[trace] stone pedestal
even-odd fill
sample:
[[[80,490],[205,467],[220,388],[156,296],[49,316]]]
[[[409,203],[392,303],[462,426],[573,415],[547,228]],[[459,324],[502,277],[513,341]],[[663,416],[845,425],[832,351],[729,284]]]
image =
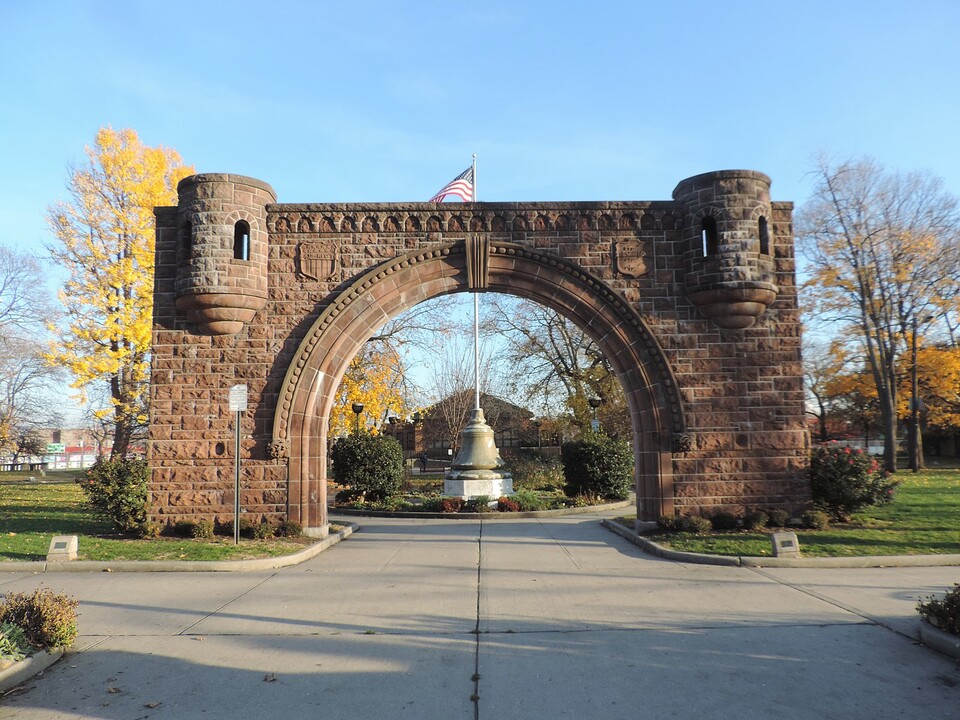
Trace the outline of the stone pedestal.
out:
[[[513,494],[512,479],[511,475],[502,469],[505,465],[495,444],[493,429],[486,424],[482,409],[475,409],[462,435],[461,449],[444,481],[444,495],[469,499],[480,496],[486,496],[493,500]]]

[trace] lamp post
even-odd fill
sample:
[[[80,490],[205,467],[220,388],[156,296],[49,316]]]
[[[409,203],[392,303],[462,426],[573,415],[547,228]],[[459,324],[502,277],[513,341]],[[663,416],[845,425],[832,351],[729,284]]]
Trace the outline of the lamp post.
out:
[[[920,418],[920,402],[918,385],[917,346],[918,325],[931,322],[935,318],[931,315],[919,320],[915,315],[912,320],[912,370],[911,375],[912,387],[910,408],[911,414],[909,445],[909,453],[910,469],[915,473],[919,471],[921,465],[920,458],[921,451],[919,422]]]
[[[533,421],[533,425],[534,425],[537,431],[538,450],[542,449],[541,432],[542,421],[538,419]]]
[[[352,403],[352,410],[355,414],[355,434],[359,434],[360,426],[360,416],[363,411],[364,407],[363,403]]]
[[[600,426],[597,414],[597,410],[602,403],[602,399],[599,397],[590,397],[588,402],[593,411],[593,418],[591,427],[592,427],[593,432],[599,432]]]

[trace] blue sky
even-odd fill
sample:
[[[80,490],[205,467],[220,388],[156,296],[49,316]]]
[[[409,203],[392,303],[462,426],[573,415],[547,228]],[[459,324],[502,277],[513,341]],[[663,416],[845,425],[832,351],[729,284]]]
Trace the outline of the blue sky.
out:
[[[0,0],[0,84],[6,97],[0,116],[0,243],[41,254],[48,236],[45,209],[65,194],[67,167],[81,161],[99,126],[133,127],[147,144],[173,147],[200,172],[235,172],[271,183],[280,202],[425,201],[477,157],[480,201],[668,199],[677,182],[696,173],[729,168],[759,169],[772,177],[774,199],[803,203],[811,189],[810,171],[819,152],[838,158],[869,154],[892,170],[928,170],[944,179],[947,190],[960,195],[960,4],[956,0],[708,1],[508,1],[450,2],[171,0],[161,3],[138,0]]]
[[[932,171],[960,195],[960,42],[960,3],[950,0],[807,2],[500,2],[270,2],[178,2],[50,0],[39,2],[0,1],[0,76],[7,100],[0,116],[0,216],[7,231],[2,242],[40,251],[49,237],[43,219],[47,206],[63,197],[67,166],[80,160],[99,126],[133,127],[147,144],[173,147],[199,171],[243,173],[273,184],[281,202],[425,200],[478,156],[479,200],[668,199],[677,181],[699,172],[729,168],[758,169],[773,177],[773,198],[803,203],[810,190],[809,170],[818,151],[842,158],[866,153],[892,169]]]

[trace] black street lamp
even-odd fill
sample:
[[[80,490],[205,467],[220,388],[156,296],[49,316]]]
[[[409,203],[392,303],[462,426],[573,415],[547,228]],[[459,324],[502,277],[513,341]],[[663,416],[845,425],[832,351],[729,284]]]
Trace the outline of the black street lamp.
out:
[[[599,432],[599,422],[597,412],[597,410],[602,403],[602,399],[599,397],[590,397],[588,402],[593,411],[592,431]]]
[[[352,404],[352,409],[356,416],[355,419],[355,434],[359,434],[360,424],[360,416],[365,406],[361,403],[356,402]]]

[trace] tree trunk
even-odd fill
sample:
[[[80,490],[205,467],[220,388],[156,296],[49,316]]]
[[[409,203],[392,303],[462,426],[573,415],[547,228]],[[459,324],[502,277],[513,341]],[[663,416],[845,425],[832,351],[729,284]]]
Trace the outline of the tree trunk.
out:
[[[916,442],[917,464],[918,469],[925,469],[925,458],[923,445],[922,426],[923,425],[919,424],[916,430]]]
[[[879,393],[881,419],[884,435],[884,446],[883,461],[884,469],[890,473],[896,473],[897,426],[897,418],[895,406],[895,398],[890,397],[890,393]]]
[[[133,428],[129,417],[122,416],[116,418],[114,429],[113,443],[110,455],[111,460],[117,459],[124,460],[127,456],[133,433]]]

